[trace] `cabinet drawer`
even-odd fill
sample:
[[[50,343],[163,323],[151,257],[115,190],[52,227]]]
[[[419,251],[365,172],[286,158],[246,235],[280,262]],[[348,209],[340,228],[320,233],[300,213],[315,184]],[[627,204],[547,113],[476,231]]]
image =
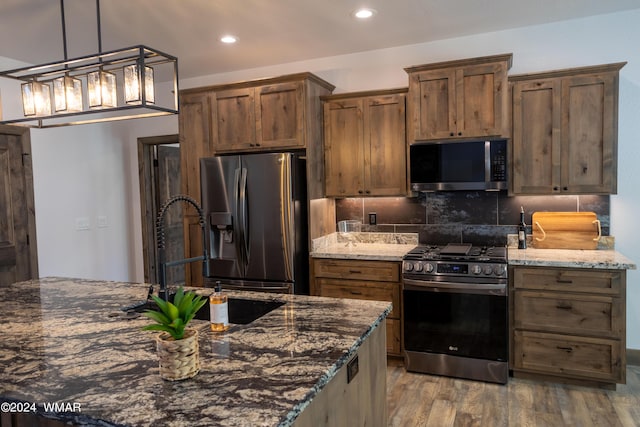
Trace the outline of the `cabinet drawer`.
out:
[[[584,292],[604,294],[613,294],[618,295],[624,282],[624,271],[612,270],[574,269],[564,268],[513,268],[514,287],[519,288],[549,290],[557,290],[567,292]]]
[[[349,281],[332,279],[316,278],[316,288],[320,296],[324,296],[338,298],[361,299],[367,300],[388,301],[392,302],[393,308],[388,317],[396,319],[400,317],[400,284],[374,282],[354,281]]]
[[[354,280],[367,280],[396,282],[400,282],[400,263],[385,261],[358,261],[331,259],[314,259],[314,273],[315,277],[335,278]]]
[[[521,331],[515,331],[514,336],[514,369],[546,374],[568,376],[584,379],[594,379],[625,383],[625,376],[621,368],[623,364],[620,341],[607,339],[565,336],[556,334],[550,334]]]
[[[620,339],[624,328],[619,298],[576,294],[571,295],[549,292],[538,292],[517,290],[515,294],[514,301],[515,306],[514,327],[518,329],[524,329],[551,332],[559,332]]]

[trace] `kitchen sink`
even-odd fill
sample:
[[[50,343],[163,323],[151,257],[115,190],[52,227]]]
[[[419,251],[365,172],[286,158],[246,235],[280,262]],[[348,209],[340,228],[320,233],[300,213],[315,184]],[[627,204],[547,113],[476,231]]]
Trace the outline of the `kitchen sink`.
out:
[[[285,304],[285,301],[271,300],[256,300],[240,298],[228,298],[228,304],[229,324],[248,324],[267,314],[277,308]],[[208,298],[205,304],[196,314],[195,319],[206,320],[210,320],[210,314],[209,303]],[[156,310],[158,305],[153,301],[147,301],[147,302],[131,309],[128,312],[132,311],[141,313],[148,309]]]

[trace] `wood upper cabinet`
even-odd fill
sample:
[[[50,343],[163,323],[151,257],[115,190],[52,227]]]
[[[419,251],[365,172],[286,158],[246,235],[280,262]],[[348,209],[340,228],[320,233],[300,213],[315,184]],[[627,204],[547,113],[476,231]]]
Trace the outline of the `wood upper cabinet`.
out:
[[[305,147],[304,126],[304,87],[302,81],[295,81],[261,86],[215,91],[215,107],[217,111],[213,144],[217,152],[244,150],[268,150],[272,148],[301,148]]]
[[[409,75],[409,89],[407,110],[409,142],[424,140],[438,140],[456,138],[470,138],[509,135],[509,102],[507,72],[511,65],[512,55],[506,54],[404,68]]]
[[[241,88],[214,92],[214,100],[216,116],[216,120],[213,124],[213,143],[214,151],[241,150],[252,148],[257,146],[255,112],[254,88]]]
[[[512,167],[512,194],[615,194],[617,190],[617,133],[618,101],[618,74],[624,63],[579,68],[543,73],[511,76],[513,108]]]
[[[514,267],[510,274],[512,281],[511,295],[512,307],[512,355],[510,364],[516,374],[548,376],[564,380],[570,379],[591,382],[597,384],[626,383],[626,317],[625,312],[626,270],[576,269],[566,268]]]
[[[329,197],[372,196],[394,196],[406,194],[406,125],[405,106],[406,88],[386,91],[363,92],[322,97],[324,104],[325,195]]]
[[[312,121],[322,119],[315,114],[315,107],[317,96],[330,94],[334,87],[309,73],[303,73],[284,77],[210,87],[214,97],[215,120],[213,124],[213,148],[216,153],[267,151],[278,149],[298,149],[305,148],[309,145],[310,133],[314,133],[315,125]]]
[[[258,146],[266,148],[275,147],[285,147],[300,148],[305,146],[304,125],[304,86],[300,81],[261,86],[256,89],[255,105],[256,109],[256,142]]]

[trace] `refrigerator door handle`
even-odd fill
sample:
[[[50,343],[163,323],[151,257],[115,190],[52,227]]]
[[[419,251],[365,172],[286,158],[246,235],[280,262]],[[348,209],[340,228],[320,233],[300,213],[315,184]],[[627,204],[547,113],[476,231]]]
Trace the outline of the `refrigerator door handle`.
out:
[[[241,259],[242,277],[246,276],[250,257],[248,240],[249,236],[248,223],[248,208],[246,191],[247,189],[247,169],[243,167],[240,170],[240,180],[238,190],[238,204],[240,236],[239,243],[241,249],[240,250],[242,254]]]
[[[293,222],[293,213],[291,207],[292,193],[291,162],[287,161],[287,157],[283,156],[280,160],[282,164],[280,180],[281,189],[280,193],[281,197],[280,201],[282,214],[280,218],[282,231],[282,243],[283,247],[286,273],[286,277],[293,279],[294,275],[292,269],[293,261],[291,255],[293,251],[293,230],[291,229]]]
[[[234,172],[233,193],[235,208],[235,225],[232,231],[234,236],[233,238],[237,263],[238,273],[241,277],[244,275],[243,268],[245,264],[243,260],[243,255],[241,243],[242,235],[240,216],[240,202],[239,191],[241,168],[236,168]]]

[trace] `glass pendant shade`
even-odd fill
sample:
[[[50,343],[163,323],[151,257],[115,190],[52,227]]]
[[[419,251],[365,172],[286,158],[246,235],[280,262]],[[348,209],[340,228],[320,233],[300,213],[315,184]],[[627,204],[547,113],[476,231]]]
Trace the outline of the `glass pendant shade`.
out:
[[[153,68],[147,66],[141,67],[136,64],[133,65],[125,66],[123,70],[124,72],[125,102],[128,104],[141,104],[143,100],[142,88],[141,81],[144,81],[144,96],[146,103],[155,104],[155,102]],[[141,73],[143,69],[145,73]]]
[[[112,108],[117,106],[116,85],[116,78],[114,74],[102,70],[93,72],[87,74],[88,93],[89,107],[93,109],[106,108]]]
[[[68,112],[78,112],[83,110],[82,95],[82,84],[80,79],[69,77],[71,76],[63,76],[53,80],[53,87],[55,112],[59,113]]]
[[[51,99],[50,86],[46,84],[33,81],[35,82],[24,83],[21,85],[24,116],[46,116],[51,114]]]

